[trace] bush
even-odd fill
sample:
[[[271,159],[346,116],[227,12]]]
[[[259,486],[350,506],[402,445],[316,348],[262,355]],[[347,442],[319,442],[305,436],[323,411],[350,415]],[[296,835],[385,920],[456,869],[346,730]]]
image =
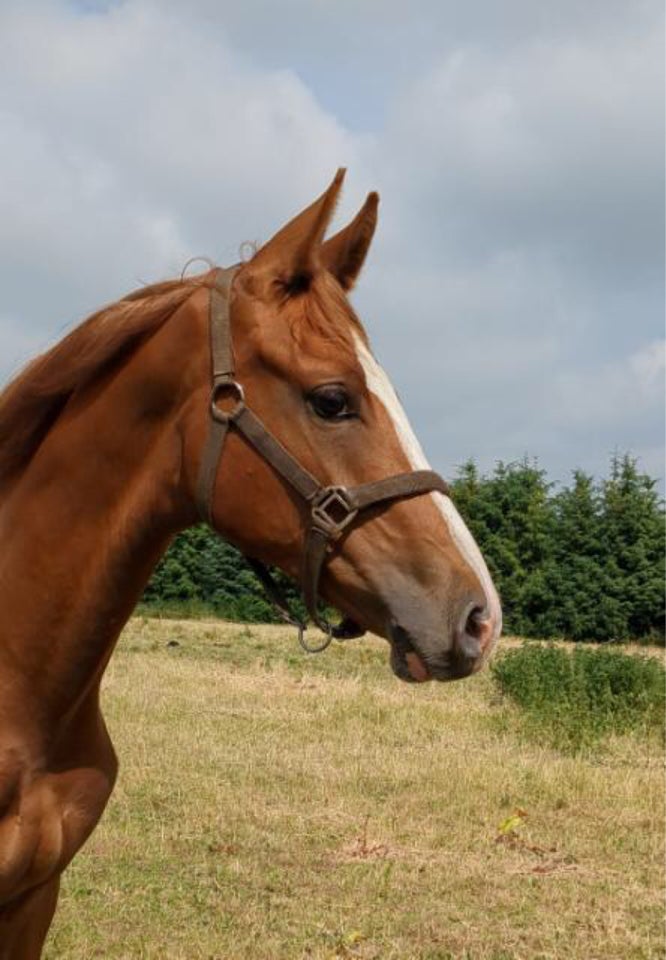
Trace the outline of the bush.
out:
[[[611,733],[650,732],[663,724],[665,672],[661,662],[653,658],[626,654],[618,650],[577,647],[571,653],[558,646],[525,643],[521,648],[500,656],[491,666],[491,672],[498,689],[522,709],[526,731],[538,739],[558,748],[576,752],[594,744]]]
[[[206,526],[201,525],[186,530],[177,536],[157,566],[142,598],[141,605],[143,612],[166,616],[216,616],[240,622],[281,622],[258,581],[238,550],[218,537]],[[299,592],[284,575],[278,573],[276,577],[295,612],[301,617],[304,612]]]

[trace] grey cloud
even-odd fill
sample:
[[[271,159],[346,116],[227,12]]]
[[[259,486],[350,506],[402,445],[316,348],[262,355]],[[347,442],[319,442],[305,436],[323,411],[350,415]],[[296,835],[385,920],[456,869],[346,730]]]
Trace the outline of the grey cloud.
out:
[[[367,188],[382,191],[380,229],[355,300],[435,464],[446,472],[470,454],[488,465],[535,453],[557,478],[577,464],[600,473],[615,445],[640,453],[651,470],[661,472],[663,413],[658,388],[664,372],[652,360],[663,328],[662,11],[654,2],[533,3],[423,2],[409,12],[396,0],[315,4],[301,0],[240,5],[198,0],[189,5],[128,0],[121,4],[36,3],[5,3],[0,15],[0,121],[8,150],[0,157],[3,286],[1,375],[90,309],[144,280],[177,273],[188,256],[203,252],[223,263],[235,260],[240,242],[264,238],[322,189],[340,162],[351,168],[339,222],[349,216]]]
[[[324,186],[340,157],[354,161],[355,141],[334,118],[322,112],[313,96],[293,74],[258,70],[202,31],[142,4],[128,4],[103,17],[78,17],[51,4],[29,14],[18,4],[4,9],[0,31],[0,117],[4,140],[13,147],[3,154],[0,200],[5,228],[0,243],[4,276],[2,309],[37,326],[56,331],[68,316],[72,319],[143,280],[176,273],[191,254],[202,253],[227,261],[236,259],[241,241],[259,239]]]

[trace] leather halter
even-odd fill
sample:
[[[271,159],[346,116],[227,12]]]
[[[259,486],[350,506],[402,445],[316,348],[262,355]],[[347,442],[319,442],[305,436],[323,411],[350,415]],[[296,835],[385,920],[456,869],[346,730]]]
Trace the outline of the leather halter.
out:
[[[211,290],[209,327],[212,364],[212,382],[209,429],[197,482],[196,501],[201,517],[213,528],[213,494],[219,462],[225,438],[230,427],[235,429],[305,501],[310,511],[303,562],[302,589],[305,605],[310,617],[325,634],[325,640],[317,646],[309,646],[304,639],[306,624],[292,613],[266,566],[255,559],[247,558],[282,618],[298,628],[301,645],[309,652],[317,652],[327,647],[332,638],[347,639],[364,634],[364,630],[347,618],[337,625],[331,624],[318,610],[319,581],[326,556],[362,510],[375,505],[437,491],[448,494],[450,488],[435,471],[418,470],[351,487],[339,485],[324,486],[290,454],[245,403],[243,387],[234,379],[234,366],[230,319],[230,291],[236,267],[217,269]],[[234,401],[231,409],[223,409],[219,403],[223,397]]]

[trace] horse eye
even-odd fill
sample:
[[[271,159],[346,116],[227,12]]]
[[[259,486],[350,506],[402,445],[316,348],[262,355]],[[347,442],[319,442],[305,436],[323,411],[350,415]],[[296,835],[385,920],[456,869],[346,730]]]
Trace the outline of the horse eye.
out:
[[[341,385],[327,385],[318,388],[310,393],[308,400],[315,413],[323,419],[331,420],[348,418],[354,415],[350,408],[349,397],[346,390]]]

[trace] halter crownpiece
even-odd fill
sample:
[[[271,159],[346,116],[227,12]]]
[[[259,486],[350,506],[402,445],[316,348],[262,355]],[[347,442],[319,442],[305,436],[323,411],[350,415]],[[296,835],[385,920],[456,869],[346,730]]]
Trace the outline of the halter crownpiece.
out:
[[[318,610],[319,582],[327,554],[361,511],[378,504],[437,491],[448,495],[449,489],[445,481],[434,471],[418,470],[351,487],[340,485],[324,486],[289,453],[246,404],[242,386],[235,380],[229,304],[232,281],[238,267],[217,269],[211,290],[209,325],[212,368],[209,427],[200,467],[196,493],[196,503],[201,516],[213,529],[213,496],[219,462],[227,432],[233,427],[310,506],[310,514],[303,559],[302,586],[303,599],[310,618],[326,635],[320,644],[312,646],[305,641],[306,624],[291,611],[271,573],[261,561],[246,557],[282,619],[298,628],[300,645],[308,652],[318,652],[326,648],[333,638],[348,639],[362,635],[365,631],[347,617],[337,626],[328,621]],[[233,403],[230,410],[219,406],[222,395]]]

